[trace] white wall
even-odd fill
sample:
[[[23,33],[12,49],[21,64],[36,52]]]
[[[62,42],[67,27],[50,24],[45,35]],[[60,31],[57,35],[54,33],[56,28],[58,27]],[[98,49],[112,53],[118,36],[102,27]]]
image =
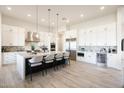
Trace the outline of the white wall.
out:
[[[1,11],[0,13],[0,68],[2,64],[2,63],[1,60],[2,62],[1,57]]]

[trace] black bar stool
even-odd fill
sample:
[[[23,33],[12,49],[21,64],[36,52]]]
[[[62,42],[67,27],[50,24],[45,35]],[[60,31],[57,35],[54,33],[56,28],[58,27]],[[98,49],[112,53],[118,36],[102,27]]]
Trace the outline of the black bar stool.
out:
[[[39,69],[38,70],[42,71],[43,76],[44,75],[44,71],[42,70],[44,70],[43,61],[43,57],[41,56],[34,56],[36,57],[32,57],[32,59],[29,59],[28,66],[29,66],[30,76],[31,82],[32,80],[32,74],[33,70]]]
[[[47,70],[50,66],[54,68],[55,71],[55,62],[54,58],[55,60],[54,56],[55,58],[54,54],[49,54],[45,57],[44,58],[44,62],[43,60],[44,66],[44,68],[47,75]]]

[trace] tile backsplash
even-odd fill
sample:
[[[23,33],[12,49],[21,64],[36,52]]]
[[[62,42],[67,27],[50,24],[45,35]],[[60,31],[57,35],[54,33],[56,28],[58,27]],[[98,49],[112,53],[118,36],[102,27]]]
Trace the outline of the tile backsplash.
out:
[[[108,53],[117,53],[117,46],[79,46],[78,49],[78,51],[91,52],[99,52],[103,49],[106,49],[104,50]]]
[[[24,51],[26,49],[22,46],[2,46],[2,52],[15,52]]]

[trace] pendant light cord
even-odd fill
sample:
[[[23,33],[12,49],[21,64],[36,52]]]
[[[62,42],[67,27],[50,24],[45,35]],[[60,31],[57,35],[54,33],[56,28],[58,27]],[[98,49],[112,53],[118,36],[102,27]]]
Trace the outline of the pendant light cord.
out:
[[[51,29],[50,28],[50,13],[51,9],[48,9],[48,14],[49,26],[49,33]]]
[[[38,32],[38,6],[36,6],[36,32]]]
[[[58,23],[59,19],[58,18],[59,14],[57,12],[56,16],[57,14],[57,33],[58,31]]]

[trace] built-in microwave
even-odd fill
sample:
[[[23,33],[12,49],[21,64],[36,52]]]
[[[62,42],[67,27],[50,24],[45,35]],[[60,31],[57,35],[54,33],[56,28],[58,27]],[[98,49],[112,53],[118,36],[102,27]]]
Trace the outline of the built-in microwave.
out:
[[[84,57],[84,53],[82,53],[78,52],[77,55],[77,56],[82,57]]]
[[[56,46],[55,43],[51,43],[50,45],[50,49],[51,51],[55,51]]]

